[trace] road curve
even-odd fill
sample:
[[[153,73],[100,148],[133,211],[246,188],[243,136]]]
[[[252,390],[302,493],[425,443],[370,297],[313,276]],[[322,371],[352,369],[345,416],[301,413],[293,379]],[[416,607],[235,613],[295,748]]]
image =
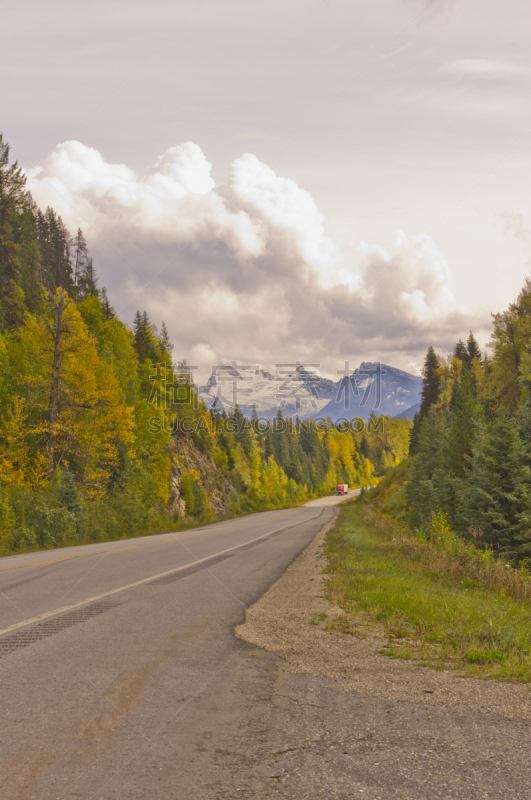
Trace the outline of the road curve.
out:
[[[198,703],[221,702],[229,715],[231,699],[212,696],[218,676],[229,673],[236,653],[242,646],[232,634],[234,626],[244,620],[245,609],[259,598],[331,518],[341,497],[329,497],[296,508],[255,514],[190,531],[0,558],[0,700],[3,718],[0,733],[0,796],[5,800],[63,798],[194,798],[189,759],[201,761],[199,752],[188,752],[194,720],[190,710]]]

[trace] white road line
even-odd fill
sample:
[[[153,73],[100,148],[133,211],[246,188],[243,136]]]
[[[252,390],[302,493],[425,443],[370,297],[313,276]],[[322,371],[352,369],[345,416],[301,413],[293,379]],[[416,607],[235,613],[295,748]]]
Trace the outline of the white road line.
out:
[[[69,611],[98,600],[102,599],[162,577],[179,572],[192,566],[202,563],[220,555],[234,551],[245,545],[265,539],[270,536],[283,530],[287,530],[310,521],[321,515],[322,509],[316,515],[287,526],[278,528],[252,540],[242,543],[173,569],[147,577],[97,595],[88,598],[82,601],[64,606],[44,613],[35,617],[24,620],[0,630],[0,636],[10,632],[51,617],[64,612]]]

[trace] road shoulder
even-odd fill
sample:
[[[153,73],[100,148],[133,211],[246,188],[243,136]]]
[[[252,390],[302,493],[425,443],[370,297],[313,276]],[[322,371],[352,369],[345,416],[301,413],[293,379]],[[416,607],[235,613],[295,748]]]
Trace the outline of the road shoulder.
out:
[[[283,575],[246,613],[245,623],[234,630],[239,638],[281,656],[287,671],[341,680],[342,689],[362,692],[366,695],[389,699],[414,701],[423,695],[434,693],[423,700],[435,705],[459,706],[473,710],[488,710],[512,718],[531,719],[531,693],[527,685],[459,677],[454,671],[425,668],[408,661],[391,659],[380,652],[388,641],[375,625],[370,628],[361,619],[355,635],[347,635],[324,628],[332,624],[341,627],[342,610],[331,606],[324,597],[323,548],[327,532],[337,519],[337,510],[334,520],[322,528],[313,541],[290,566]],[[326,623],[321,619],[326,614]]]
[[[309,624],[325,613],[327,620],[340,621],[342,610],[332,608],[323,595],[323,544],[327,525],[265,595],[246,612],[246,622],[235,629],[236,636],[247,643],[255,658],[261,653],[273,670],[268,709],[264,701],[263,720],[268,719],[260,760],[248,773],[265,777],[262,797],[311,798],[406,798],[414,800],[429,798],[526,798],[531,780],[531,766],[529,762],[531,705],[528,686],[459,677],[455,672],[434,670],[380,654],[386,638],[376,629],[369,630],[363,625],[354,637],[325,629],[322,625]]]

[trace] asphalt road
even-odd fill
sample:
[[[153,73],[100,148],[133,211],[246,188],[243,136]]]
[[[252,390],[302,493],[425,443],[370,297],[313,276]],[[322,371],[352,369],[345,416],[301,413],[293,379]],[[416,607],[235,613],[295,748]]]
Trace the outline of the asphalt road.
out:
[[[134,798],[148,799],[231,796],[231,775],[223,775],[223,757],[213,781],[225,794],[205,794],[205,769],[212,769],[218,730],[238,723],[238,702],[242,700],[240,652],[244,645],[233,636],[233,627],[244,620],[245,609],[260,597],[333,516],[333,505],[344,498],[330,498],[300,508],[262,513],[185,532],[16,556],[0,559],[0,797],[4,800],[81,798],[102,800]]]

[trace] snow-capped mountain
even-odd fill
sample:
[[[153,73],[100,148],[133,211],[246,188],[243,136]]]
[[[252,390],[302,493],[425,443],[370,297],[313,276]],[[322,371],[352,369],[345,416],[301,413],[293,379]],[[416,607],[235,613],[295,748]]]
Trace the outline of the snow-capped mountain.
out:
[[[237,404],[246,416],[251,416],[253,405],[259,416],[269,418],[275,416],[280,406],[284,416],[320,416],[320,411],[335,395],[336,384],[330,380],[322,378],[314,372],[301,365],[290,365],[277,369],[275,376],[266,370],[250,367],[241,367],[233,364],[222,368],[216,368],[216,374],[211,375],[206,384],[199,388],[199,397],[210,408],[215,400],[228,411]]]
[[[367,362],[363,362],[351,378],[345,377],[337,384],[337,396],[321,409],[321,415],[331,417],[333,421],[355,417],[368,418],[373,411],[378,415],[413,417],[419,403],[422,386],[422,378],[387,365]]]
[[[253,405],[260,417],[272,418],[281,407],[284,416],[315,417],[331,417],[333,421],[358,417],[368,418],[372,412],[394,416],[412,417],[419,402],[423,379],[384,364],[364,362],[351,375],[347,375],[336,382],[321,377],[311,368],[300,364],[286,365],[276,369],[275,375],[256,366],[240,366],[234,362],[229,365],[217,368],[205,385],[199,388],[200,399],[210,408],[215,401],[229,412],[237,404],[246,416],[251,416]]]

